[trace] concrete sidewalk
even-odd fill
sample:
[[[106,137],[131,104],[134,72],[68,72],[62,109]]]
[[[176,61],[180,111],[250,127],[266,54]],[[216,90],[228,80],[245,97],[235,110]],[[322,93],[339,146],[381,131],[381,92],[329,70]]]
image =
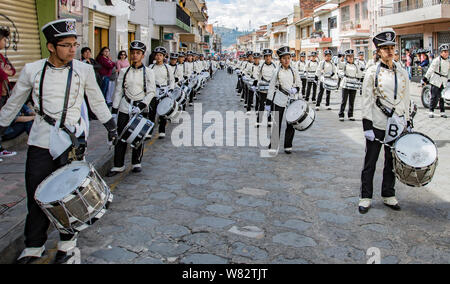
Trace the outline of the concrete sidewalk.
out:
[[[10,151],[16,151],[18,155],[11,157],[3,158],[3,162],[0,162],[0,264],[12,263],[23,248],[23,232],[27,210],[24,172],[27,152],[26,134],[13,141],[3,144],[6,149]],[[88,140],[88,147],[87,160],[94,165],[98,172],[103,176],[112,167],[113,155],[113,151],[107,144],[107,132],[102,124],[98,121],[91,121],[90,130],[90,136]]]

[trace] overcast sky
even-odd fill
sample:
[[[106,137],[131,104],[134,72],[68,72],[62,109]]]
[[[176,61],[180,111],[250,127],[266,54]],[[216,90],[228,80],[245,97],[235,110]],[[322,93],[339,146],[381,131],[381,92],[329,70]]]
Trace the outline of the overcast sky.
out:
[[[294,4],[298,4],[299,0],[207,0],[208,13],[209,17],[208,23],[212,24],[217,21],[219,22],[216,25],[224,26],[230,28],[239,28],[239,30],[249,30],[249,20],[251,20],[251,28],[257,29],[258,27],[280,19],[287,16],[292,13]]]

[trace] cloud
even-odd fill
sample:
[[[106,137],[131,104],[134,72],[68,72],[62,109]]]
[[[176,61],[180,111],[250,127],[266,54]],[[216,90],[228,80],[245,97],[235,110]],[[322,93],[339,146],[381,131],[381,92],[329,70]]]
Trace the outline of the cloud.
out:
[[[208,13],[209,17],[209,24],[218,21],[218,25],[230,28],[239,28],[239,30],[248,30],[249,26],[249,21],[251,21],[251,28],[257,29],[259,26],[268,24],[271,22],[276,21],[293,13],[294,4],[298,4],[299,0],[207,0]]]

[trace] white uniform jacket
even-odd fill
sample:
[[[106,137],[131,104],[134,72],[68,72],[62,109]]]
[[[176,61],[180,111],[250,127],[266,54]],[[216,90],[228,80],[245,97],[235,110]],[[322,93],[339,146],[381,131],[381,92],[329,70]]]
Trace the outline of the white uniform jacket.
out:
[[[386,129],[388,118],[375,103],[378,97],[383,106],[390,109],[395,108],[395,113],[399,116],[404,116],[407,122],[410,120],[409,108],[410,106],[410,82],[406,70],[399,68],[395,64],[397,76],[397,98],[394,97],[395,81],[395,75],[393,70],[388,69],[386,65],[380,62],[379,62],[367,70],[365,78],[363,82],[362,95],[362,118],[372,122],[374,128],[382,130]],[[375,87],[376,75],[379,65],[380,67],[380,72],[378,76],[378,87]]]
[[[274,102],[277,105],[281,107],[285,107],[289,104],[289,99],[298,99],[301,82],[298,73],[290,67],[286,69],[280,66],[275,71],[272,77],[269,87],[268,95],[267,99]],[[290,90],[293,88],[297,88],[298,92],[294,95],[290,95]],[[279,86],[285,92],[289,94],[288,95],[278,90]]]
[[[446,87],[447,83],[450,78],[450,63],[449,59],[445,60],[440,56],[433,60],[425,76],[431,84],[439,88],[442,86]]]
[[[128,114],[131,107],[128,101],[133,102],[143,102],[148,106],[153,98],[155,97],[156,91],[156,85],[154,71],[146,67],[142,66],[139,68],[130,67],[121,69],[117,82],[113,102],[113,108],[116,109],[123,113]],[[144,67],[145,69],[146,91],[144,91]]]
[[[66,118],[65,125],[70,127],[78,125],[81,117],[81,109],[85,94],[88,99],[90,107],[102,124],[107,123],[112,117],[102,93],[98,85],[93,67],[77,60],[73,60],[73,72]],[[37,114],[40,105],[39,98],[40,85],[42,72],[47,59],[42,59],[25,65],[13,90],[11,96],[4,107],[0,110],[0,125],[6,127],[10,125],[23,105],[31,94]],[[42,91],[44,113],[57,121],[61,120],[69,71],[69,67],[57,68],[47,66]],[[28,145],[49,149],[50,141],[50,132],[51,126],[41,117],[37,115],[34,121],[28,140]]]

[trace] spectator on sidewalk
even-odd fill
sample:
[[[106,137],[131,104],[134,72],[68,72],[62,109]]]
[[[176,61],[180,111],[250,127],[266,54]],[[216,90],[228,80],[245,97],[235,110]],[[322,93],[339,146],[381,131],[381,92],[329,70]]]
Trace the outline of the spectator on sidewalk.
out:
[[[0,52],[0,108],[5,104],[8,97],[10,88],[9,77],[15,76],[16,71],[10,62]],[[7,44],[7,40],[10,34],[8,28],[0,27],[0,50],[4,50]]]
[[[409,77],[410,81],[412,77],[412,68],[413,60],[412,55],[409,49],[406,49],[406,67]]]
[[[102,78],[101,83],[101,90],[104,96],[105,100],[107,100],[107,95],[110,83],[110,79],[113,70],[116,65],[112,60],[111,56],[110,55],[110,49],[107,47],[103,47],[99,53],[96,59],[96,60],[101,66],[99,73]]]
[[[101,69],[101,65],[95,60],[92,57],[92,52],[90,48],[89,47],[85,47],[81,49],[81,56],[82,54],[81,60],[84,64],[85,63],[92,65],[94,68],[95,73],[98,84],[101,86],[101,77],[99,74],[99,70]]]
[[[120,51],[118,56],[118,60],[116,64],[116,73],[119,74],[120,70],[124,68],[128,68],[130,65],[128,59],[128,57],[126,51],[122,50],[123,51]]]
[[[26,105],[24,104],[13,122],[7,129],[2,137],[3,141],[11,140],[19,136],[23,133],[25,132],[29,135],[36,114]]]

